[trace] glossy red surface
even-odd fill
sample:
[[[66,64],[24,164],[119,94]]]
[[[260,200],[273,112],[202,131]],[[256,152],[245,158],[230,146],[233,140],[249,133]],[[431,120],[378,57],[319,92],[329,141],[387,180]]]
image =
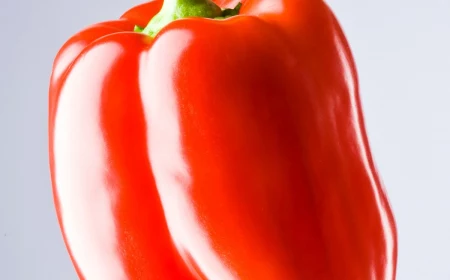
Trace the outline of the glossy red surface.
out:
[[[49,113],[50,160],[55,202],[62,231],[73,262],[81,279],[338,279],[395,279],[397,240],[394,218],[372,159],[365,131],[358,91],[357,75],[347,42],[333,14],[322,1],[302,0],[250,0],[244,1],[240,16],[225,20],[185,19],[172,22],[154,39],[131,31],[134,25],[143,26],[161,8],[161,2],[151,2],[137,7],[124,14],[121,19],[92,26],[78,33],[65,44],[56,58],[50,88]],[[237,1],[216,1],[221,7],[233,7]]]

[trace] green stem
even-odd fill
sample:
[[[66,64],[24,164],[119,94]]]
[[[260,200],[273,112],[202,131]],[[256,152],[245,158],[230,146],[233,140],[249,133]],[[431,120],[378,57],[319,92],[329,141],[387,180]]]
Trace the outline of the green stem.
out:
[[[239,3],[234,9],[222,9],[210,0],[165,0],[162,7],[158,14],[153,17],[145,28],[137,26],[135,28],[135,32],[141,32],[154,38],[160,30],[172,21],[179,19],[191,17],[198,17],[216,19],[222,19],[237,15],[238,15],[242,3]]]

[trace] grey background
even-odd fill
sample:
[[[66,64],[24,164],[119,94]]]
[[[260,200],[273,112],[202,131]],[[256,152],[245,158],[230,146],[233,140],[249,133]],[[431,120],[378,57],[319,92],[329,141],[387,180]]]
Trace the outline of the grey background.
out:
[[[399,232],[398,280],[450,280],[450,109],[450,0],[380,0],[376,1],[328,0],[346,32],[355,56],[360,75],[362,99],[368,132],[374,156],[385,183],[397,220]],[[0,279],[11,280],[43,279],[48,280],[77,279],[64,246],[55,215],[49,179],[47,145],[47,91],[52,61],[59,48],[70,35],[89,24],[118,17],[125,10],[143,1],[133,0],[1,0],[0,7],[0,209]]]

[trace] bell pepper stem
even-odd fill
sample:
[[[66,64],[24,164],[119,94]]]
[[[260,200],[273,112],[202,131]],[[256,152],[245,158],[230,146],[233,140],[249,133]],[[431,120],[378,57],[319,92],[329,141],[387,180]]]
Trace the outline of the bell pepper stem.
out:
[[[171,22],[179,19],[191,17],[198,17],[216,19],[222,19],[237,15],[238,15],[242,4],[238,3],[236,7],[232,9],[222,9],[211,0],[164,0],[161,10],[153,17],[145,28],[137,26],[135,27],[134,31],[143,33],[154,38],[161,29]]]

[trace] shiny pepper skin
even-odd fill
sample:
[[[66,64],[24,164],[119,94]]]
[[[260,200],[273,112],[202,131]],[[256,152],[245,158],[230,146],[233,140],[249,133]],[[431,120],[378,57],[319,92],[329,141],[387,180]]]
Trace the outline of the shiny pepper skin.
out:
[[[222,20],[199,18],[178,19],[165,26],[155,38],[133,31],[134,25],[145,26],[161,8],[162,2],[157,0],[134,7],[117,20],[92,25],[70,38],[57,55],[51,77],[49,103],[49,142],[51,175],[56,208],[64,239],[80,279],[97,280],[197,279],[302,280],[395,280],[397,253],[397,236],[394,218],[372,158],[364,124],[355,65],[344,34],[329,7],[320,0],[244,0],[239,15]],[[216,0],[219,7],[234,7],[238,1]]]

